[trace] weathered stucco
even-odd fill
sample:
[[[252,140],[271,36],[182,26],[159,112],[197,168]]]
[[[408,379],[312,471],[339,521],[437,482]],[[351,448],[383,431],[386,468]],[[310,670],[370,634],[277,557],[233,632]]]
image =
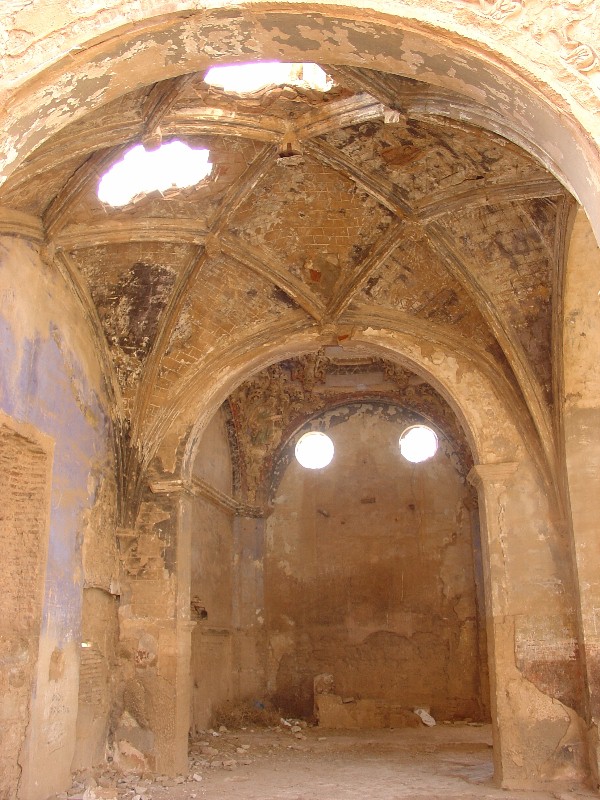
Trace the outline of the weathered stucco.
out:
[[[91,342],[81,324],[81,315],[61,276],[40,258],[37,248],[17,239],[7,238],[0,245],[0,273],[2,304],[2,344],[0,404],[10,427],[25,424],[48,441],[48,454],[51,465],[48,486],[41,485],[42,492],[50,490],[45,570],[36,578],[43,593],[37,662],[33,667],[30,707],[23,710],[28,719],[27,740],[18,756],[21,767],[20,790],[24,796],[43,796],[54,789],[59,790],[67,781],[75,747],[82,602],[86,573],[83,562],[82,539],[95,548],[98,569],[103,568],[105,592],[116,575],[114,543],[115,487],[112,433],[104,387]],[[100,535],[104,545],[91,544]],[[17,791],[14,783],[6,791]]]
[[[266,531],[265,608],[269,656],[268,673],[269,689],[281,707],[294,717],[313,715],[313,679],[321,673],[333,673],[336,693],[346,698],[379,700],[400,708],[429,707],[436,719],[486,719],[487,697],[482,697],[480,664],[483,609],[477,609],[473,548],[470,510],[476,511],[465,479],[452,462],[452,444],[440,432],[441,446],[433,460],[414,466],[401,457],[397,438],[414,420],[405,410],[366,401],[311,420],[311,427],[326,431],[335,443],[335,456],[329,468],[308,471],[292,460],[278,487]]]
[[[599,782],[597,594],[598,396],[600,180],[600,10],[597,0],[548,4],[541,0],[434,2],[250,2],[6,0],[0,13],[0,456],[3,544],[11,554],[2,573],[17,621],[0,639],[1,724],[0,795],[35,800],[68,787],[70,768],[91,766],[109,753],[120,768],[174,773],[187,767],[188,729],[205,727],[216,709],[259,699],[310,713],[310,680],[333,659],[340,691],[354,694],[353,669],[376,700],[430,704],[445,716],[492,716],[496,781],[507,787],[538,787],[553,780]],[[429,598],[442,618],[457,580],[471,634],[452,628],[466,690],[439,653],[433,671],[439,694],[417,699],[420,688],[379,697],[376,676],[404,652],[387,637],[407,637],[404,598],[395,598],[389,627],[378,604],[366,602],[328,631],[339,650],[325,653],[308,610],[330,601],[313,585],[322,563],[315,557],[314,496],[334,504],[319,526],[341,519],[345,484],[362,497],[355,475],[315,486],[312,501],[301,492],[312,480],[290,461],[297,431],[352,404],[394,407],[445,430],[452,445],[437,497],[414,506],[452,523],[456,541],[432,546],[431,592],[413,591],[417,629]],[[210,148],[214,174],[198,187],[140,198],[122,209],[110,208],[96,198],[97,179],[131,144],[174,139]],[[206,86],[203,73],[210,64],[263,58],[318,62],[337,82],[331,93],[286,86],[240,97]],[[403,496],[386,499],[367,571],[352,579],[337,550],[328,554],[337,597],[372,596],[383,561],[396,578],[400,551],[418,574],[424,553],[403,545],[411,526],[400,527],[388,560],[385,530]],[[362,441],[368,422],[358,414],[338,425]],[[458,546],[469,580],[440,556]],[[389,462],[369,497],[389,496]],[[302,595],[289,609],[289,580]],[[361,506],[347,523],[359,535]],[[446,528],[436,523],[427,531],[432,543]],[[33,591],[25,603],[21,588],[30,575]]]

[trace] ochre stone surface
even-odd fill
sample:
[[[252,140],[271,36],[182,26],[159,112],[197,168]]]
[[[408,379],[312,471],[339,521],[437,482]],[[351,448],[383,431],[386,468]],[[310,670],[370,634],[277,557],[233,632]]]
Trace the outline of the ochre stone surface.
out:
[[[0,11],[0,512],[3,613],[0,636],[0,798],[39,800],[68,788],[72,768],[93,768],[109,757],[118,769],[174,774],[187,769],[188,735],[221,714],[277,704],[284,713],[311,716],[315,675],[333,673],[340,723],[390,725],[391,715],[422,704],[444,719],[492,719],[495,781],[508,789],[600,782],[600,665],[598,568],[600,275],[600,9],[598,1],[489,0],[370,2],[248,2],[6,0]],[[209,150],[214,172],[197,186],[139,197],[123,208],[111,208],[96,197],[99,178],[132,144],[158,145],[176,138]],[[207,86],[203,75],[212,63],[266,59],[319,62],[336,82],[331,92],[282,85],[241,96]],[[336,462],[318,475],[303,473],[292,458],[297,436],[317,425],[340,437]],[[442,438],[439,455],[429,464],[407,468],[392,445],[402,424],[430,423]]]
[[[37,660],[40,630],[43,572],[47,553],[49,466],[53,454],[39,442],[30,439],[25,431],[13,428],[0,417],[0,475],[4,487],[0,533],[0,538],[3,554],[0,578],[3,586],[3,617],[0,638],[0,665],[2,734],[0,752],[0,795],[7,797],[16,794],[20,775],[18,760],[29,721],[30,690]],[[59,677],[62,667],[63,653],[56,649],[51,679]]]
[[[312,421],[332,437],[336,450],[333,462],[324,470],[307,470],[291,462],[278,488],[266,530],[265,604],[269,657],[267,682],[278,704],[293,716],[310,716],[313,704],[313,676],[322,673],[333,673],[337,695],[368,700],[386,700],[389,704],[407,708],[426,705],[440,719],[485,719],[485,712],[481,697],[479,631],[484,613],[477,609],[470,515],[470,487],[451,462],[451,451],[444,439],[433,460],[413,466],[399,454],[398,437],[412,421],[408,415],[365,404],[332,415],[327,426]]]

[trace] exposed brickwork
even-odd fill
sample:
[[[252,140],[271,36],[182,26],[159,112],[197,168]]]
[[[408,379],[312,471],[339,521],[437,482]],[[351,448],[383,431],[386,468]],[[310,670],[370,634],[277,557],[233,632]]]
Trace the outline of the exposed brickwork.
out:
[[[392,220],[392,215],[365,192],[358,189],[352,181],[327,166],[307,157],[299,163],[286,164],[285,159],[271,169],[252,197],[241,209],[232,222],[232,231],[253,245],[259,243],[274,254],[295,275],[301,278],[314,290],[328,299],[333,293],[337,281],[362,258],[369,245],[385,232]]]
[[[2,550],[0,565],[0,582],[3,598],[0,627],[0,716],[2,723],[0,738],[0,797],[6,798],[15,797],[21,772],[18,759],[29,720],[29,703],[37,659],[41,617],[41,604],[47,546],[47,510],[48,456],[39,446],[0,423],[0,483],[2,487],[2,502],[0,506],[0,543]]]
[[[493,299],[529,358],[548,398],[552,390],[551,328],[552,310],[553,237],[544,238],[531,220],[537,217],[541,222],[541,231],[552,228],[551,218],[556,214],[556,206],[549,201],[543,205],[522,201],[508,205],[494,206],[469,212],[445,223],[448,232],[456,238],[461,252],[469,268]]]

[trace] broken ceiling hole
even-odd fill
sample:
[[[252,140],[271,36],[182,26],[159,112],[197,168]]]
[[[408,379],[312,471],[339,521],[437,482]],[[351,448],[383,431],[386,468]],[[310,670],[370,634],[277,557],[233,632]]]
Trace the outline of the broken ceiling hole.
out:
[[[140,143],[127,152],[122,159],[113,165],[101,179],[98,188],[98,197],[102,202],[115,207],[123,206],[154,191],[164,192],[170,189],[182,189],[196,185],[211,173],[213,164],[208,161],[210,153],[207,149],[194,149],[180,141],[176,140],[149,151]]]
[[[400,450],[403,457],[407,460],[413,463],[420,463],[434,456],[438,448],[438,438],[434,431],[427,426],[421,425],[417,425],[407,428],[401,435],[399,441]]]
[[[238,94],[247,94],[256,92],[271,86],[295,86],[322,92],[327,92],[333,87],[334,82],[321,67],[312,63],[255,62],[251,63],[211,67],[203,79],[210,85],[228,92]]]
[[[320,469],[326,467],[330,463],[333,458],[334,452],[334,444],[330,437],[321,432],[315,431],[311,431],[301,436],[296,445],[295,450],[295,456],[300,465],[309,469]]]

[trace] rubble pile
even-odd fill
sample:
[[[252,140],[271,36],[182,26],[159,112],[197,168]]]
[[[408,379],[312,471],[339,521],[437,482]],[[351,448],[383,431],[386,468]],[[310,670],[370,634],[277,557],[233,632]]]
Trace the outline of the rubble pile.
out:
[[[142,774],[121,771],[110,763],[74,773],[71,790],[53,796],[50,800],[165,800],[169,798],[202,798],[204,777],[216,770],[234,770],[249,766],[256,760],[272,754],[285,745],[292,750],[300,749],[296,741],[307,740],[308,723],[304,720],[281,718],[279,724],[264,729],[282,735],[283,743],[271,740],[267,745],[262,738],[253,741],[257,729],[245,727],[233,732],[223,725],[218,728],[199,732],[190,745],[187,774],[173,776]],[[319,736],[317,740],[322,741],[326,738]]]

